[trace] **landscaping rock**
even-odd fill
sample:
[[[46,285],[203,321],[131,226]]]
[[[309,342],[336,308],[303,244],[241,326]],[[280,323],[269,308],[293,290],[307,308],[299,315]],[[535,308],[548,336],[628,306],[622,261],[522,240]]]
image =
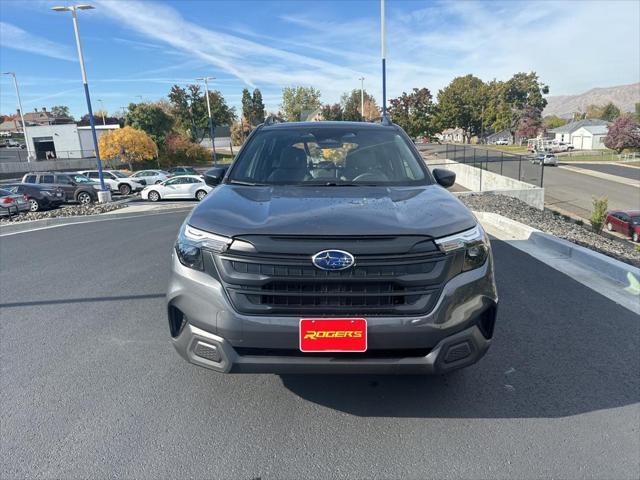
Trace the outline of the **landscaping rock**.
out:
[[[93,215],[100,214],[119,209],[126,205],[115,203],[110,203],[100,204],[96,203],[88,205],[68,205],[52,210],[46,210],[35,212],[28,212],[10,217],[0,217],[0,224],[14,223],[48,218],[65,217]]]
[[[472,210],[496,213],[525,224],[542,231],[609,256],[629,264],[640,267],[640,253],[630,241],[611,239],[592,231],[590,224],[579,224],[561,215],[549,210],[540,211],[517,199],[506,196],[494,194],[472,194],[458,197]]]

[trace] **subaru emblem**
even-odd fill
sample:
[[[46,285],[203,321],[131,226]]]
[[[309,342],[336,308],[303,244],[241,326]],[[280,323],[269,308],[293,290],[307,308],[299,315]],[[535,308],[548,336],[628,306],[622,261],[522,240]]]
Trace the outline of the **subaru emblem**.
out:
[[[353,255],[345,251],[337,250],[324,250],[313,255],[312,260],[313,264],[318,268],[323,270],[332,271],[343,270],[353,266],[356,263]]]

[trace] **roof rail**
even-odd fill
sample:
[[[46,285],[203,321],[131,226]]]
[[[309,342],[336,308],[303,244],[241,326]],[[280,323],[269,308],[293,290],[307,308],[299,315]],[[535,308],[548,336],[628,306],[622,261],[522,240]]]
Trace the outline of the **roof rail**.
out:
[[[386,113],[382,115],[381,120],[380,120],[382,125],[387,126],[391,126],[392,124],[392,122],[388,114],[386,114]]]

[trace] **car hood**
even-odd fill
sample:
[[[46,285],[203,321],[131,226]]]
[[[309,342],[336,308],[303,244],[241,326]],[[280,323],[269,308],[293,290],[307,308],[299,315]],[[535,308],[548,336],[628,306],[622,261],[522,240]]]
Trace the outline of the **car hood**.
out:
[[[194,210],[188,223],[196,228],[230,237],[250,234],[275,235],[321,235],[325,236],[400,235],[428,235],[434,237],[441,237],[474,227],[477,222],[472,213],[453,195],[440,186],[434,185],[414,187],[374,187],[254,186],[240,186],[224,184],[213,189]]]

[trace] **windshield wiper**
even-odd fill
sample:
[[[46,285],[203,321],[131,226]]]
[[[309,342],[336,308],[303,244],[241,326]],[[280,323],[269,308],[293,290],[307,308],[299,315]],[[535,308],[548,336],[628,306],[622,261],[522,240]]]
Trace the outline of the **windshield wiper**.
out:
[[[324,182],[305,182],[300,185],[307,186],[336,186],[340,187],[344,186],[346,187],[369,186],[376,186],[376,184],[366,183],[339,182],[328,181]]]
[[[254,182],[250,182],[237,180],[229,180],[229,184],[239,185],[248,186],[267,186],[267,184]]]

